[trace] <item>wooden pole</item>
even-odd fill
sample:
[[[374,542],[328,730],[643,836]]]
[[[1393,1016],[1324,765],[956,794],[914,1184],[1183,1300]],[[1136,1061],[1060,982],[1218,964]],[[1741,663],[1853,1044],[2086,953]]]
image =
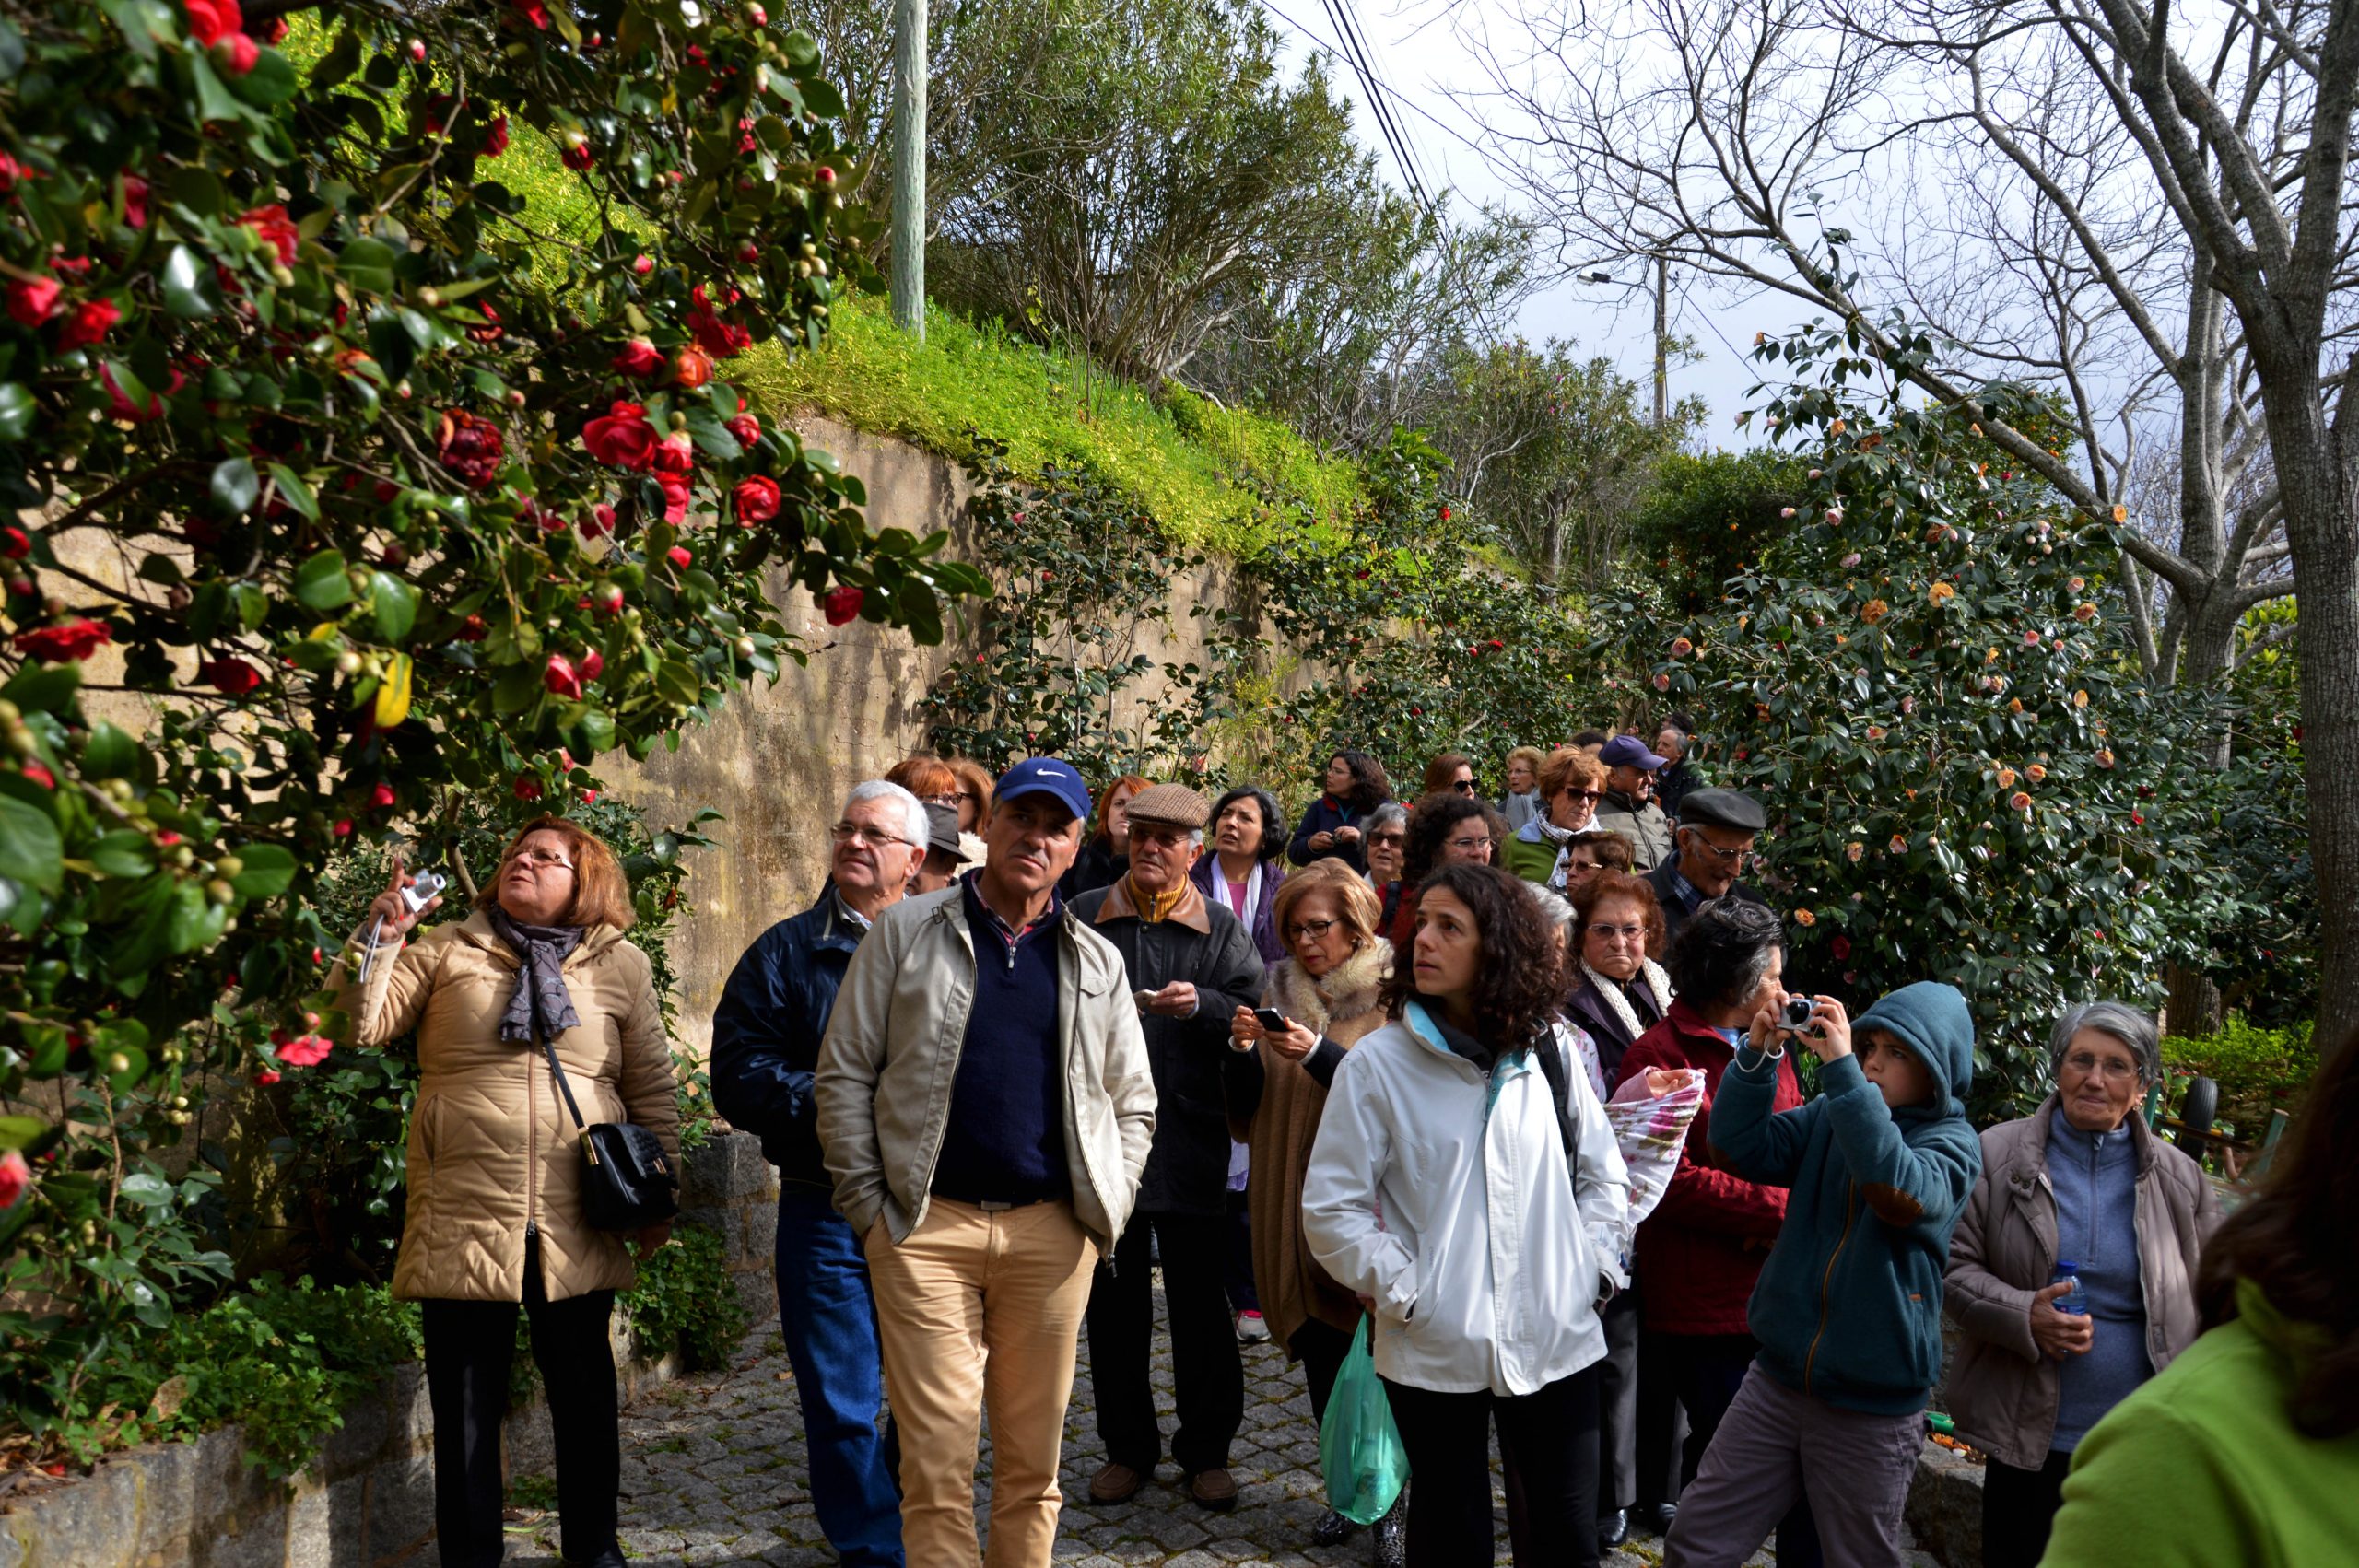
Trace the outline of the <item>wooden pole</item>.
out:
[[[894,68],[895,83],[891,135],[892,205],[890,289],[892,314],[896,324],[923,342],[925,293],[924,271],[928,44],[926,0],[895,0]]]

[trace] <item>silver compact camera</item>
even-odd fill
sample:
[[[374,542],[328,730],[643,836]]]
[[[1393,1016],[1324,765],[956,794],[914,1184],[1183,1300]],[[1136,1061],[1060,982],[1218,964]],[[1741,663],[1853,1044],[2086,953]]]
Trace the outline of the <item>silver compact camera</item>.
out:
[[[414,915],[422,912],[428,904],[440,895],[447,885],[447,879],[439,872],[428,870],[417,873],[407,886],[402,890],[401,896],[407,909]]]
[[[1781,1004],[1778,1022],[1779,1029],[1788,1033],[1801,1033],[1812,1024],[1814,1005],[1807,997],[1790,997]]]

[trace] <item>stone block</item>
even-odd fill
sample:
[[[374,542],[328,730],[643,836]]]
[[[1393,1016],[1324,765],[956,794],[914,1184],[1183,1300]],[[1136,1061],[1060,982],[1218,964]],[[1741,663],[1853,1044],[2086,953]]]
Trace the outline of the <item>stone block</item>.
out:
[[[286,1568],[334,1568],[339,1514],[351,1537],[358,1537],[366,1488],[366,1475],[355,1475],[336,1484],[320,1484],[308,1476],[297,1486],[284,1511],[282,1562]]]
[[[780,1205],[775,1194],[768,1198],[752,1199],[743,1206],[741,1223],[724,1258],[732,1266],[755,1265],[768,1269],[775,1256]]]
[[[759,1140],[749,1134],[733,1132],[717,1138],[683,1156],[682,1200],[684,1207],[725,1204],[737,1199],[776,1195],[777,1186],[776,1171],[762,1157]]]
[[[367,1469],[387,1447],[393,1427],[393,1412],[390,1403],[390,1387],[382,1387],[347,1405],[342,1413],[343,1426],[327,1436],[315,1468],[330,1481]]]
[[[1924,1445],[1906,1505],[1906,1521],[1918,1544],[1950,1568],[1977,1568],[1981,1562],[1981,1519],[1985,1466],[1977,1459],[1929,1440]]]
[[[433,1467],[430,1454],[413,1456],[381,1464],[368,1478],[364,1539],[366,1562],[372,1564],[396,1561],[422,1545],[434,1527]]]
[[[134,1568],[139,1539],[142,1471],[135,1459],[127,1456],[100,1462],[90,1476],[76,1484],[41,1493],[29,1505],[20,1504],[0,1521],[0,1539],[14,1539],[20,1560],[30,1568],[72,1564],[74,1568]]]
[[[135,1456],[140,1472],[140,1527],[135,1551],[141,1561],[156,1558],[170,1561],[178,1556],[201,1515],[210,1517],[209,1499],[201,1502],[196,1487],[200,1466],[200,1444],[172,1441],[139,1450]]]

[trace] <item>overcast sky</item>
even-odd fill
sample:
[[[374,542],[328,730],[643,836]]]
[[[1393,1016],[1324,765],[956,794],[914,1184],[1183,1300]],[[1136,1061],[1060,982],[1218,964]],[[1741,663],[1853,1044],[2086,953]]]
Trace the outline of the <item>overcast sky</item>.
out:
[[[1358,0],[1351,8],[1394,110],[1394,117],[1429,188],[1453,190],[1457,205],[1471,208],[1491,201],[1521,211],[1520,195],[1478,149],[1475,113],[1496,113],[1496,105],[1481,101],[1488,85],[1484,70],[1432,0]],[[1798,323],[1793,302],[1766,300],[1755,307],[1717,304],[1698,290],[1685,297],[1673,275],[1672,332],[1694,338],[1704,358],[1672,374],[1672,396],[1701,395],[1710,406],[1703,439],[1711,446],[1738,447],[1754,444],[1733,426],[1755,378],[1742,350],[1757,330],[1779,331]],[[1651,297],[1590,283],[1567,281],[1543,289],[1521,311],[1521,328],[1534,342],[1551,336],[1574,340],[1585,352],[1607,354],[1630,377],[1643,380],[1651,373]],[[1260,0],[1299,61],[1314,50],[1328,55],[1333,80],[1352,101],[1362,141],[1378,153],[1379,171],[1394,187],[1406,188],[1370,112],[1367,94],[1347,62],[1333,53],[1340,42],[1323,0]],[[1458,5],[1483,7],[1486,0],[1455,0]]]

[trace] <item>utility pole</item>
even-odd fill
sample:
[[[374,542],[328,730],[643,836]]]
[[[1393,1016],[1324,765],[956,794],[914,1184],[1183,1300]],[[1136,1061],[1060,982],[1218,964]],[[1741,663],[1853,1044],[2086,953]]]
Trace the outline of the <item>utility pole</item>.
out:
[[[924,268],[928,56],[926,0],[894,0],[894,98],[891,135],[892,201],[890,292],[893,319],[898,326],[923,341],[925,301]]]
[[[1658,430],[1670,424],[1670,355],[1665,347],[1670,340],[1670,263],[1659,255],[1654,262],[1654,426]]]

